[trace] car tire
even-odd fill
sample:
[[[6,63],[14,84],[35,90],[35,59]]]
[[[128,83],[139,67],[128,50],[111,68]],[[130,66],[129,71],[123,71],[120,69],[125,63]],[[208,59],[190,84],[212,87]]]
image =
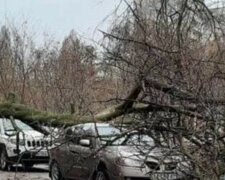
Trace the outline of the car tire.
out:
[[[96,174],[95,172],[94,180],[109,180],[109,178],[105,170],[97,170]]]
[[[24,170],[27,171],[31,170],[34,164],[29,162],[24,162],[26,163],[23,163]]]
[[[54,161],[50,167],[51,176],[51,180],[64,180],[64,179],[61,172],[58,164],[56,164],[58,163]]]
[[[8,170],[9,172],[10,169],[10,165],[8,161],[8,158],[7,153],[5,147],[1,149],[0,154],[0,169],[3,170]]]

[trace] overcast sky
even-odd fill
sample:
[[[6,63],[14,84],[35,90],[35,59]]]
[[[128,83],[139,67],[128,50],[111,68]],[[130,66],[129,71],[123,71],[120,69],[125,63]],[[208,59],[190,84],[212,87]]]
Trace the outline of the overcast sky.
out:
[[[1,25],[7,22],[12,22],[15,24],[20,24],[23,22],[27,21],[29,26],[36,34],[36,38],[40,38],[44,31],[53,36],[60,41],[73,29],[81,35],[90,38],[99,38],[99,34],[96,32],[96,28],[106,30],[108,25],[110,24],[109,19],[105,22],[103,22],[106,17],[111,13],[112,13],[116,6],[119,4],[120,0],[0,0],[0,19]]]
[[[73,29],[77,32],[84,37],[97,40],[101,37],[97,30],[98,29],[106,30],[110,23],[110,17],[105,22],[104,20],[108,15],[114,11],[120,0],[0,0],[0,25],[7,23],[5,22],[16,24],[16,25],[26,21],[28,22],[28,26],[32,32],[36,33],[35,37],[38,41],[42,41],[42,36],[44,32],[52,35],[55,39],[60,41]],[[209,5],[213,2],[222,0],[206,0]]]

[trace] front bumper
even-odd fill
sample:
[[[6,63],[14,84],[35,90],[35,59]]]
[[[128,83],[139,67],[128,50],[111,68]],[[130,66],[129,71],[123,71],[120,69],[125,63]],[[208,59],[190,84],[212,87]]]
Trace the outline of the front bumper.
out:
[[[183,179],[185,178],[184,175],[180,175],[174,172],[155,172],[151,174],[149,173],[149,169],[147,168],[128,167],[124,167],[126,166],[120,168],[120,172],[116,174],[114,170],[114,172],[108,171],[108,173],[110,177],[110,179],[115,180],[147,180],[151,179],[164,180],[168,180]]]
[[[21,163],[28,162],[36,164],[43,163],[48,163],[49,161],[49,156],[39,156],[37,152],[32,152],[26,151],[28,152],[24,152],[18,155],[10,157],[8,157],[8,161],[12,163]]]
[[[9,146],[5,149],[7,150],[8,160],[12,163],[18,163],[29,162],[37,164],[40,163],[48,163],[49,161],[49,155],[47,149],[40,149],[42,148],[33,149],[35,148],[31,149],[31,148],[29,149],[21,145],[17,151],[16,146]]]

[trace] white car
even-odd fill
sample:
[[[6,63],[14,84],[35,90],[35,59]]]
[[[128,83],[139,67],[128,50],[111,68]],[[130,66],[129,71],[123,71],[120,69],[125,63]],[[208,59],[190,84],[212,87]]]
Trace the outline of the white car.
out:
[[[10,167],[14,164],[22,164],[26,168],[31,168],[34,164],[43,163],[48,163],[49,160],[48,149],[51,145],[51,141],[43,134],[33,129],[33,128],[19,120],[18,119],[12,120],[4,118],[0,118],[0,168],[3,170],[10,170]],[[16,131],[17,128],[20,131]]]

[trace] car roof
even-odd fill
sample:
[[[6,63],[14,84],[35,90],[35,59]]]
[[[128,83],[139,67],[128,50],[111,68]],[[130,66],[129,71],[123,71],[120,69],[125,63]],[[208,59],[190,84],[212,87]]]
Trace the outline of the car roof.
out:
[[[93,128],[98,127],[108,127],[113,126],[111,124],[107,123],[83,123],[85,124],[80,124],[73,126],[76,127],[83,127],[85,129]]]

